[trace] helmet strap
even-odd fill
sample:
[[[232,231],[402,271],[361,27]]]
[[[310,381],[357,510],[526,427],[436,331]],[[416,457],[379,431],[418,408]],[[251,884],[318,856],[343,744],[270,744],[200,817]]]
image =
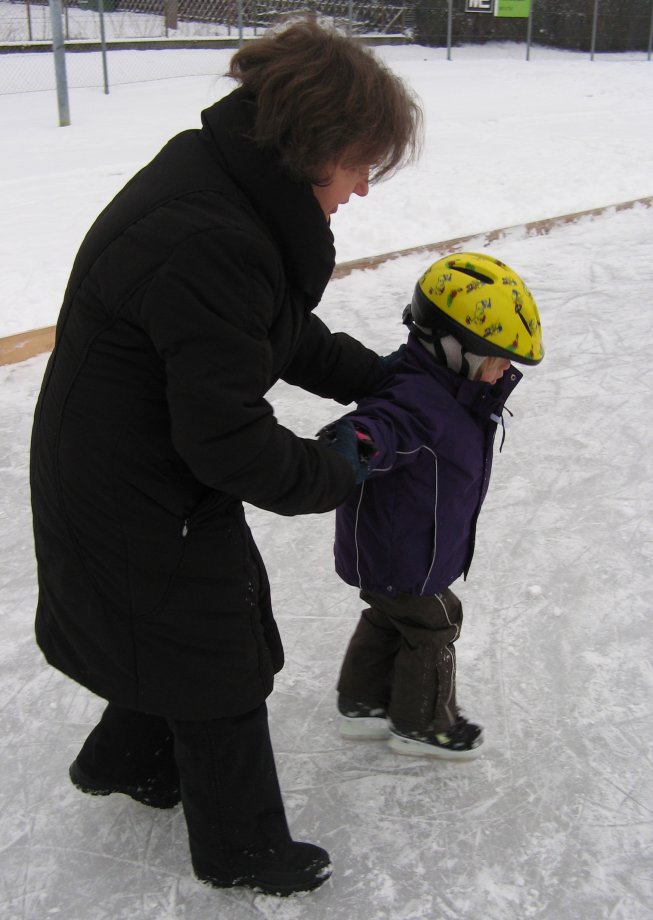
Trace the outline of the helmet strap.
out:
[[[446,353],[440,339],[448,333],[431,329],[430,332],[426,327],[416,324],[413,319],[409,304],[404,310],[402,318],[402,322],[408,327],[411,333],[417,337],[431,354],[435,357],[438,362],[446,367],[449,366]]]
[[[464,351],[461,345],[461,365],[460,374],[466,377],[470,378],[470,367],[466,357],[466,353]]]
[[[403,312],[402,321],[434,357],[438,363],[469,379],[473,379],[484,357],[468,352],[455,336],[446,330],[439,330],[418,325],[413,320],[409,304]]]
[[[402,323],[408,327],[409,331],[422,341],[433,344],[434,340],[434,336],[428,334],[426,327],[418,326],[413,319],[411,310],[411,306],[409,303],[405,308],[402,315]]]

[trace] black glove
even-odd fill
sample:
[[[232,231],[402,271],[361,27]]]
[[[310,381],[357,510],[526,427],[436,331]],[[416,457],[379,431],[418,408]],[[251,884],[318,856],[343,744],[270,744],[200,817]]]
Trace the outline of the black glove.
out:
[[[407,346],[404,343],[395,351],[385,356],[379,356],[379,360],[381,363],[381,373],[379,379],[382,380],[391,373],[394,363],[400,358],[401,358]]]
[[[367,432],[348,419],[343,418],[322,428],[317,434],[318,441],[331,449],[336,451],[348,461],[356,474],[356,483],[361,484],[369,474],[369,461],[377,451],[376,446]]]

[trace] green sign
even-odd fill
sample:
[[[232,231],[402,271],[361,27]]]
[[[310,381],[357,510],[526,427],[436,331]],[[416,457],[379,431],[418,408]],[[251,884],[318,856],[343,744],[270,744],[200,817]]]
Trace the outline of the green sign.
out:
[[[495,13],[495,17],[512,18],[528,18],[530,11],[530,0],[496,0]]]

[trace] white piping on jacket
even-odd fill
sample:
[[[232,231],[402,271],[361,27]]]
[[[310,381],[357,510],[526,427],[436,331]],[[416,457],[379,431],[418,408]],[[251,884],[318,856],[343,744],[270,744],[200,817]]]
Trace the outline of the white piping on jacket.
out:
[[[451,644],[446,646],[443,651],[449,655],[451,662],[452,677],[451,678],[448,696],[444,704],[447,714],[453,724],[456,720],[450,706],[456,682],[456,661],[455,654],[451,646],[459,638],[460,632],[460,624],[456,628],[456,632]],[[442,606],[448,623],[451,627],[453,625],[448,615],[448,610],[446,605],[440,594],[436,594],[435,596]]]
[[[424,581],[420,591],[420,596],[424,595],[424,590],[434,566],[437,552],[437,515],[438,493],[438,455],[428,446],[423,444],[410,451],[397,451],[397,454],[406,456],[417,453],[421,449],[428,451],[433,457],[435,469],[435,493],[433,513],[434,529],[434,534],[431,561]],[[354,538],[356,557],[356,568],[360,589],[363,589],[359,563],[360,558],[358,538],[358,531],[359,513],[365,488],[366,481],[363,481],[355,511]],[[374,472],[384,473],[392,470],[392,465],[384,468],[377,468]]]

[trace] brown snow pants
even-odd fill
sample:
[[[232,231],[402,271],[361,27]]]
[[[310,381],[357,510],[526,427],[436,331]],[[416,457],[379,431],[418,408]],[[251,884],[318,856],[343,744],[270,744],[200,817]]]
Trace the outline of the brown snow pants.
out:
[[[361,599],[370,605],[362,613],[345,655],[337,687],[339,693],[352,701],[385,708],[392,723],[399,731],[447,731],[457,719],[455,687],[456,665],[454,644],[460,633],[463,617],[462,604],[450,589],[429,597],[399,594],[391,598],[360,592]]]

